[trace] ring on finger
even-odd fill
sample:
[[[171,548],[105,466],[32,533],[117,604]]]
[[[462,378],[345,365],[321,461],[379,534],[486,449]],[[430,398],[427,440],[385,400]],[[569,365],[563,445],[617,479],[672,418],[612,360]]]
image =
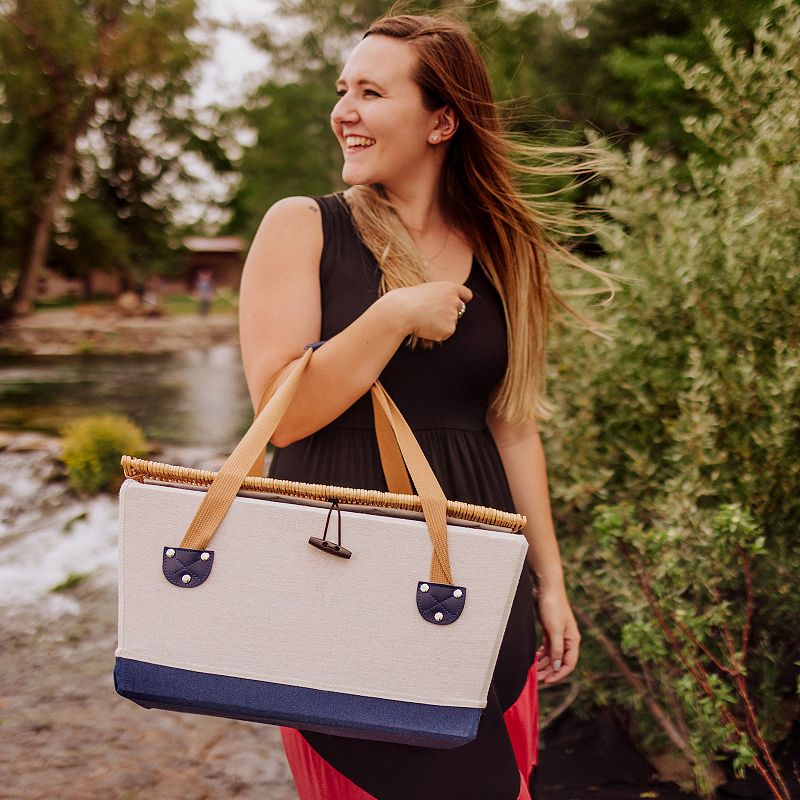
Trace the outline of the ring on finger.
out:
[[[466,304],[462,300],[460,306],[458,313],[458,319],[462,318],[466,311]]]

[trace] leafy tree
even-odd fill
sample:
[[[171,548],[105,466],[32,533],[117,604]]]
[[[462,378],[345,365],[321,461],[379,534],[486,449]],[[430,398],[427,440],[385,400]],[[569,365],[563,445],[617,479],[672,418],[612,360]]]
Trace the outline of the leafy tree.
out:
[[[201,127],[191,111],[166,111],[155,120],[138,98],[125,97],[114,100],[114,113],[94,122],[89,131],[97,143],[85,145],[76,165],[74,184],[85,187],[77,199],[67,203],[62,231],[56,236],[53,260],[62,272],[77,277],[96,269],[106,269],[120,274],[124,285],[143,282],[153,275],[177,277],[180,263],[173,253],[182,232],[172,219],[173,210],[180,202],[173,188],[196,186],[200,180],[185,167],[186,155],[197,156],[218,174],[232,171],[232,166],[223,148],[223,142],[228,132],[223,124],[213,131],[207,126]]]
[[[713,0],[700,4],[685,0],[571,0],[568,16],[572,18],[571,35],[559,38],[554,55],[553,86],[560,103],[560,116],[582,125],[587,121],[606,134],[624,132],[658,150],[681,156],[702,148],[702,144],[683,129],[680,120],[687,115],[702,115],[711,109],[705,98],[685,93],[679,77],[664,61],[668,55],[675,54],[694,63],[712,57],[703,31],[712,18],[718,18],[727,26],[732,42],[741,46],[752,47],[752,31],[761,15],[770,9],[770,0]]]
[[[250,236],[254,233],[267,208],[283,197],[291,195],[324,194],[340,186],[341,157],[338,145],[330,130],[329,115],[336,98],[332,88],[337,76],[330,67],[326,76],[318,75],[314,82],[280,84],[273,80],[261,86],[249,101],[244,123],[257,130],[257,141],[245,151],[238,165],[243,178],[229,205],[233,215],[226,228],[232,231],[246,231]]]
[[[71,247],[73,264],[103,241],[117,257],[124,258],[123,268],[152,263],[156,253],[164,253],[163,226],[167,219],[162,179],[182,172],[174,166],[181,152],[192,149],[220,163],[225,155],[215,146],[214,137],[202,137],[187,101],[202,50],[187,34],[196,23],[194,0],[4,0],[0,6],[0,98],[3,104],[0,125],[0,182],[12,188],[0,203],[0,253],[7,278],[16,275],[16,286],[4,313],[25,313],[31,306],[37,274],[45,262],[56,222],[59,226],[64,260]],[[74,236],[94,227],[88,201],[103,205],[95,236]],[[68,190],[75,201],[85,192],[88,200],[63,211]],[[70,235],[70,218],[76,226]]]

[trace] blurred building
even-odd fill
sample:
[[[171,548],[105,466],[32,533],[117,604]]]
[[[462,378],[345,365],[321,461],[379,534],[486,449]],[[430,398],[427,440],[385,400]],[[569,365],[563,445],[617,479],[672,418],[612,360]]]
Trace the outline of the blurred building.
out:
[[[193,286],[197,273],[202,269],[211,269],[215,287],[227,287],[238,290],[240,284],[246,246],[245,240],[236,236],[221,236],[219,237],[187,237],[183,243],[189,254],[185,275],[188,286]]]
[[[161,280],[159,287],[160,293],[176,293],[191,292],[199,271],[205,268],[211,269],[214,287],[239,289],[247,244],[243,238],[235,236],[215,237],[187,237],[183,242],[183,249],[178,255],[182,266],[177,277]],[[100,295],[115,297],[136,287],[117,273],[97,269],[89,271],[83,278],[67,278],[52,269],[45,268],[38,274],[36,300],[48,300],[71,295],[76,298]]]

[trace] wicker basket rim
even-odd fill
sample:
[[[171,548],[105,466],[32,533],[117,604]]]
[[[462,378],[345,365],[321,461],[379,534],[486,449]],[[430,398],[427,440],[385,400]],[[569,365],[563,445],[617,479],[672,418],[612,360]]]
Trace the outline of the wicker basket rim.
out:
[[[291,481],[282,479],[250,476],[245,478],[241,489],[245,491],[254,491],[315,500],[330,501],[334,499],[345,503],[422,512],[422,505],[419,496],[394,493],[368,489],[356,489],[347,487]],[[121,463],[125,477],[141,481],[148,479],[195,486],[209,486],[219,473],[215,471],[180,466],[123,455]],[[447,515],[452,518],[505,528],[516,533],[526,525],[526,518],[522,515],[489,507],[447,500]]]

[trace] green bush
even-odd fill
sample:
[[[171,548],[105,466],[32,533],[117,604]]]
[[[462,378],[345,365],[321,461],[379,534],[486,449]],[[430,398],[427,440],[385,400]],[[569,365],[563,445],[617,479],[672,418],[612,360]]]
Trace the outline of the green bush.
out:
[[[123,453],[138,457],[148,452],[144,436],[137,425],[124,416],[109,414],[83,417],[65,426],[61,432],[63,438],[61,456],[66,466],[70,485],[78,491],[94,494],[103,490],[114,491],[119,488],[122,476],[120,460]]]
[[[797,582],[800,566],[800,313],[800,6],[784,1],[757,27],[753,51],[735,50],[718,23],[706,30],[716,64],[690,67],[673,58],[667,61],[713,110],[705,119],[684,119],[685,129],[703,139],[710,154],[691,156],[685,165],[637,145],[596,201],[610,221],[601,239],[606,256],[598,266],[632,281],[616,298],[608,317],[617,331],[611,343],[560,329],[555,334],[549,381],[558,412],[544,431],[554,501],[575,607],[587,635],[580,678],[592,700],[621,707],[648,750],[676,749],[694,769],[698,789],[707,797],[724,777],[718,762],[724,754],[737,772],[749,766],[757,770],[776,799],[789,797],[769,754],[800,712],[797,696],[800,604]]]

